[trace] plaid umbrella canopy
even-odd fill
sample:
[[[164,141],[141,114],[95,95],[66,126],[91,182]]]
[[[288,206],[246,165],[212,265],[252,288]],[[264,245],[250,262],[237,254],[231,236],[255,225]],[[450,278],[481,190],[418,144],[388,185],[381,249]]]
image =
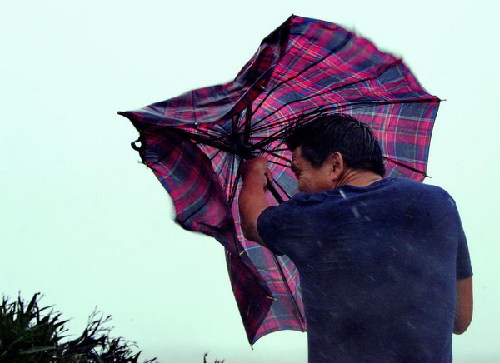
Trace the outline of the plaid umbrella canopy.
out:
[[[241,186],[238,169],[241,161],[261,154],[269,160],[274,182],[274,197],[269,196],[270,204],[276,204],[276,199],[287,200],[295,191],[298,182],[288,166],[292,155],[281,142],[290,127],[310,119],[309,115],[341,112],[349,114],[370,125],[380,143],[387,162],[387,176],[403,176],[422,181],[425,176],[431,133],[440,100],[426,92],[399,58],[379,50],[369,41],[335,24],[313,19],[292,16],[263,40],[258,50],[233,81],[225,84],[197,89],[165,101],[152,104],[139,110],[118,113],[130,119],[141,135],[133,147],[139,152],[143,161],[154,173],[171,196],[176,212],[176,222],[188,230],[198,231],[215,238],[224,245],[232,287],[250,344],[264,335],[277,330],[306,330],[298,272],[292,262],[285,256],[276,257],[267,249],[243,237],[237,207],[238,190]]]

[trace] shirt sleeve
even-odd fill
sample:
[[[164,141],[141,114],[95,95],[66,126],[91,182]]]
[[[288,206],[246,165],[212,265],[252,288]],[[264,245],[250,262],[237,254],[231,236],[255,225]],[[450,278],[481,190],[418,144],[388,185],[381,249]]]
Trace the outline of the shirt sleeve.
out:
[[[464,279],[472,276],[472,270],[471,261],[468,248],[466,235],[465,234],[455,200],[445,191],[442,191],[444,199],[437,199],[444,201],[436,208],[444,213],[441,217],[435,218],[438,226],[438,230],[445,234],[446,238],[450,239],[450,243],[456,243],[456,279]]]
[[[259,235],[268,248],[276,255],[280,256],[286,254],[285,234],[287,221],[286,214],[286,209],[284,205],[276,206],[269,207],[263,211],[257,220],[257,228]]]

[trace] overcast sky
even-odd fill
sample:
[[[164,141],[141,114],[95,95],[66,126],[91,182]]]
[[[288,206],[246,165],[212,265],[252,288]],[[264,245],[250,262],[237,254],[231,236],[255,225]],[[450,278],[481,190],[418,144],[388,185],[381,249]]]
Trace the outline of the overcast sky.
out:
[[[498,339],[500,289],[497,284],[500,225],[498,218],[498,159],[500,154],[498,17],[500,6],[497,1],[424,1],[414,2],[388,1],[192,1],[2,0],[0,4],[0,100],[2,129],[0,175],[0,256],[0,293],[15,297],[19,290],[26,299],[39,290],[45,295],[42,302],[62,311],[65,318],[71,318],[70,333],[79,334],[94,307],[113,316],[114,334],[136,341],[145,358],[158,357],[161,362],[202,362],[203,353],[208,351],[210,360],[225,359],[227,363],[306,362],[306,335],[300,332],[277,332],[262,338],[251,348],[247,342],[226,271],[223,248],[213,239],[184,231],[173,222],[171,199],[129,145],[138,135],[128,120],[116,115],[116,111],[132,110],[195,88],[230,81],[253,54],[263,38],[292,14],[337,22],[366,36],[383,49],[401,55],[428,91],[447,101],[441,104],[433,134],[426,183],[439,185],[449,191],[458,203],[473,262],[475,303],[473,324],[463,336],[453,338],[455,362],[496,362],[500,354]]]

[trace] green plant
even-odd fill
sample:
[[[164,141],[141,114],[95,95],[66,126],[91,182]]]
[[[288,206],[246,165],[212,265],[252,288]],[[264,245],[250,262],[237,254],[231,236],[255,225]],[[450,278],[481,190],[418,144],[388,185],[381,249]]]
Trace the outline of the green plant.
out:
[[[207,358],[208,353],[205,353],[203,359],[203,363],[207,363],[206,356]],[[225,361],[226,360],[218,361],[220,360],[215,360],[215,362],[213,363],[224,363]]]
[[[12,302],[4,296],[0,308],[0,362],[16,363],[27,362],[54,363],[62,362],[79,363],[103,363],[112,362],[119,363],[124,362],[136,363],[141,352],[134,353],[131,347],[136,344],[125,341],[122,337],[112,338],[109,335],[111,328],[105,326],[111,320],[111,316],[104,317],[95,310],[90,316],[87,325],[80,336],[74,339],[67,339],[63,334],[66,330],[64,326],[67,320],[61,320],[61,313],[52,311],[52,307],[38,307],[40,293],[35,293],[27,306],[19,295],[17,301]],[[147,363],[155,362],[156,358],[144,362]]]

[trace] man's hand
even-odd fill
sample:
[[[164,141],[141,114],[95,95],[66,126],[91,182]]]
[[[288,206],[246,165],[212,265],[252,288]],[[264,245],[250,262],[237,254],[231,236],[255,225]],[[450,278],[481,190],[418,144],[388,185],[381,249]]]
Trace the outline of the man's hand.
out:
[[[270,170],[267,168],[268,162],[266,158],[260,156],[246,161],[241,165],[240,170],[244,184],[249,179],[256,183],[261,183],[264,189],[271,180],[272,180]]]
[[[265,194],[265,190],[268,183],[271,179],[271,174],[267,167],[267,160],[262,157],[256,157],[243,163],[240,170],[243,180],[243,184],[238,201],[240,215],[241,225],[245,238],[264,245],[264,244],[258,233],[257,226],[257,220],[261,213],[269,206]]]

